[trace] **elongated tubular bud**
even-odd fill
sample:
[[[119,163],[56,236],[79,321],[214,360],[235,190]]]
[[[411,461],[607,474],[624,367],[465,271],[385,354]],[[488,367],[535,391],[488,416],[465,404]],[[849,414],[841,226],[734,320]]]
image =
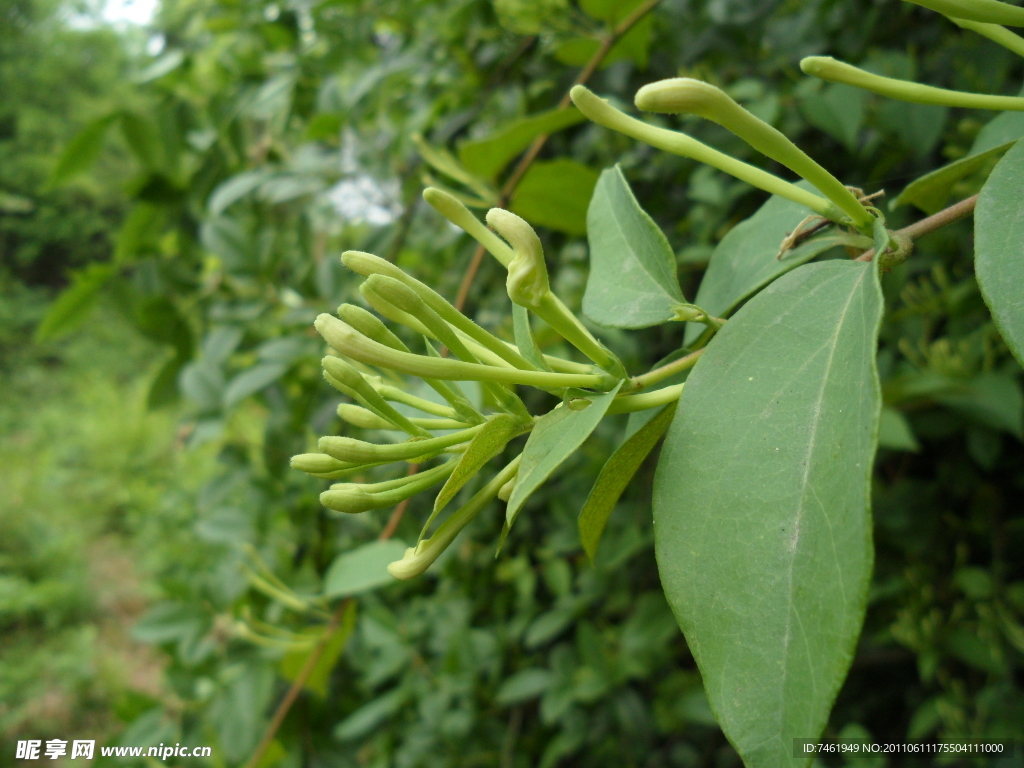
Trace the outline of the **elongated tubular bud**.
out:
[[[1024,58],[1024,38],[1006,29],[1002,26],[995,24],[971,21],[953,17],[949,17],[951,21],[962,28],[970,30],[991,40]]]
[[[377,342],[401,351],[410,352],[409,348],[386,325],[370,312],[358,306],[346,303],[339,306],[337,313],[340,319],[347,323],[358,332]]]
[[[349,469],[361,465],[357,463],[343,462],[322,453],[305,453],[292,456],[290,462],[291,468],[310,474],[323,474],[343,469]]]
[[[520,384],[544,388],[576,387],[603,390],[612,388],[617,380],[611,376],[561,373],[499,368],[448,359],[440,359],[400,352],[379,344],[355,332],[351,327],[330,315],[322,313],[315,321],[316,328],[334,349],[360,362],[420,377],[460,381],[496,381],[509,384]]]
[[[487,213],[488,223],[512,245],[515,256],[509,266],[508,293],[512,301],[531,310],[568,341],[603,369],[620,379],[629,377],[621,361],[598,341],[550,289],[541,243],[534,230],[525,220],[506,210],[495,208]]]
[[[434,338],[433,333],[426,326],[413,316],[395,306],[370,288],[364,281],[359,287],[360,294],[366,302],[376,311],[384,317],[399,325],[403,325],[417,333],[429,338]],[[387,343],[386,346],[398,349]]]
[[[910,2],[931,9],[947,16],[973,21],[1019,27],[1024,26],[1024,8],[993,0],[906,0]]]
[[[398,429],[395,425],[378,416],[368,409],[354,405],[342,403],[338,405],[337,410],[339,418],[354,426],[367,429],[394,430]],[[446,418],[422,418],[410,417],[409,420],[415,425],[430,430],[463,429],[473,424]]]
[[[838,221],[842,218],[841,213],[831,202],[767,172],[718,151],[682,133],[653,126],[622,113],[581,85],[576,85],[570,92],[573,102],[591,121],[624,134],[670,153],[693,159],[718,169],[754,186],[799,204],[830,220]]]
[[[348,251],[342,255],[342,262],[352,270],[364,276],[380,274],[399,280],[415,291],[436,312],[447,322],[457,329],[498,355],[516,368],[523,370],[536,370],[534,366],[527,361],[520,354],[464,315],[436,292],[389,262],[373,255],[354,251]]]
[[[355,484],[351,483],[339,483],[331,486],[330,490],[342,490],[352,487],[359,487],[369,493],[377,493],[403,487],[411,483],[417,483],[421,481],[447,477],[460,461],[458,456],[444,463],[427,470],[410,475],[405,475],[391,480],[374,483]]]
[[[396,579],[411,579],[423,573],[451,543],[462,529],[478,515],[486,505],[496,497],[500,489],[515,476],[521,459],[521,455],[515,458],[482,488],[463,506],[442,523],[430,538],[420,542],[416,547],[407,549],[404,559],[391,563],[388,567],[388,572]]]
[[[695,114],[719,124],[738,136],[759,152],[787,167],[808,181],[852,219],[857,227],[870,229],[874,218],[845,186],[830,173],[801,150],[783,134],[745,109],[717,87],[699,80],[687,78],[673,78],[645,85],[635,95],[635,104],[639,109],[650,112],[674,114],[684,113]]]
[[[393,481],[376,485],[390,486],[381,489],[373,490],[373,486],[354,484],[336,485],[320,494],[320,498],[322,505],[334,511],[345,513],[356,513],[393,506],[443,481],[455,469],[455,461],[450,461],[438,467],[404,478],[404,482]]]
[[[478,425],[449,435],[427,439],[407,441],[402,443],[380,445],[346,437],[336,436],[324,436],[319,439],[318,446],[320,450],[342,461],[355,462],[367,462],[386,461],[393,462],[424,458],[435,455],[452,446],[469,441],[484,425]]]
[[[351,389],[363,400],[370,409],[376,412],[383,418],[415,437],[431,437],[428,431],[410,422],[408,418],[399,412],[384,399],[363,377],[361,373],[342,359],[331,356],[327,356],[321,361],[325,372]]]
[[[369,312],[359,307],[349,304],[342,304],[338,310],[339,317],[365,336],[384,345],[403,352],[410,352],[409,348],[377,318]],[[425,379],[426,383],[442,396],[456,411],[459,417],[471,423],[482,423],[484,418],[457,386],[444,381],[432,379]],[[398,313],[398,308],[392,308]]]
[[[321,479],[340,479],[379,465],[384,462],[376,462],[368,464],[364,463],[343,462],[321,453],[308,453],[292,456],[291,463],[292,468]]]
[[[399,388],[381,382],[370,381],[385,400],[402,403],[426,413],[432,414],[441,418],[453,419],[457,420],[460,416],[454,409],[410,394]]]
[[[501,263],[507,267],[514,256],[512,250],[481,223],[469,210],[463,203],[448,193],[429,186],[423,193],[424,200],[447,220],[459,227],[476,240]]]
[[[654,391],[635,395],[627,395],[616,397],[610,405],[607,411],[608,415],[635,412],[664,405],[679,399],[683,390],[684,384],[680,383]]]
[[[383,275],[370,275],[361,288],[365,296],[371,293],[377,294],[400,310],[413,316],[431,331],[433,337],[448,347],[457,358],[468,363],[478,363],[477,358],[472,354],[453,329],[435,312],[427,305],[417,293],[400,281]],[[527,419],[531,416],[525,406],[517,396],[502,384],[494,382],[484,382],[483,386],[503,409]]]
[[[891,98],[914,103],[955,107],[997,110],[1024,111],[1024,98],[963,92],[939,88],[873,74],[846,63],[827,57],[806,57],[799,63],[804,73],[829,81],[847,84]]]

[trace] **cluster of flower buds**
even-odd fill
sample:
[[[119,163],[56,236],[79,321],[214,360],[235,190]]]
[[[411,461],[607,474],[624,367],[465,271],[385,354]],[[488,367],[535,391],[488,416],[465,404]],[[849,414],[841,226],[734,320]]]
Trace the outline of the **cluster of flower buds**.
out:
[[[338,308],[337,316],[321,313],[314,324],[330,348],[322,362],[324,378],[353,402],[337,406],[340,419],[357,428],[405,432],[406,441],[378,444],[346,436],[324,436],[318,441],[319,452],[294,455],[291,466],[318,478],[342,480],[382,465],[403,462],[427,468],[377,483],[338,482],[320,495],[324,506],[337,513],[357,513],[390,507],[432,487],[443,485],[417,544],[388,569],[395,578],[410,578],[422,573],[453,540],[459,531],[496,497],[509,499],[521,457],[505,465],[427,538],[428,528],[449,501],[512,438],[530,431],[536,421],[514,390],[517,385],[535,386],[570,402],[582,394],[620,391],[608,413],[621,413],[665,405],[679,397],[681,385],[641,394],[634,393],[667,377],[673,370],[630,379],[621,363],[551,291],[540,239],[526,221],[504,209],[492,209],[486,217],[491,231],[460,202],[445,192],[429,188],[423,196],[439,213],[474,237],[508,269],[507,291],[517,310],[534,312],[592,362],[588,364],[540,354],[530,336],[528,344],[509,344],[475,323],[435,291],[386,260],[367,253],[349,251],[342,256],[343,265],[365,278],[359,289],[364,300],[377,314],[347,303]],[[424,353],[412,351],[377,315],[407,328],[423,338]],[[435,401],[412,395],[400,384],[403,376],[418,376],[441,397]],[[488,410],[475,406],[457,382],[479,382]],[[388,379],[375,374],[375,369],[388,372]],[[423,416],[405,415],[415,409]]]

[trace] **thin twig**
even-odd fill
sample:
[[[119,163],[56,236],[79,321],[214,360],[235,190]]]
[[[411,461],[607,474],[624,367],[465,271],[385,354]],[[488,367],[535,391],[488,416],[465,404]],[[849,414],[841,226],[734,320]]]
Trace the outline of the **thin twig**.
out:
[[[254,768],[259,764],[283,722],[328,644],[341,627],[341,620],[352,599],[345,599],[337,608],[331,616],[323,634],[276,710],[261,739],[249,760],[245,763],[245,768]],[[409,500],[405,498],[394,509],[378,540],[387,540],[394,534],[406,510]],[[419,464],[410,464],[408,475],[416,474],[419,468]]]
[[[627,389],[631,392],[658,383],[671,376],[693,367],[706,349],[702,348],[677,359],[665,365],[638,376],[632,378],[630,385]]]
[[[977,203],[978,195],[976,194],[937,213],[899,230],[895,234],[915,240],[923,236],[971,215],[974,211]],[[856,261],[869,262],[874,258],[875,250],[873,248],[856,257]]]
[[[314,648],[276,710],[259,743],[244,768],[254,768],[260,763],[289,711],[322,656],[327,645],[341,626],[341,621],[351,601],[351,597],[343,601],[333,612],[322,637]]]
[[[573,85],[585,84],[597,69],[612,48],[637,22],[658,5],[661,0],[647,0],[621,21],[603,41],[598,49],[574,80]],[[536,138],[521,158],[501,190],[497,206],[503,208],[507,206],[516,188],[550,137],[549,133]],[[465,272],[457,294],[454,306],[461,311],[465,306],[471,287],[484,257],[485,251],[483,245],[478,245]],[[558,109],[567,109],[571,102],[568,90],[558,104]]]

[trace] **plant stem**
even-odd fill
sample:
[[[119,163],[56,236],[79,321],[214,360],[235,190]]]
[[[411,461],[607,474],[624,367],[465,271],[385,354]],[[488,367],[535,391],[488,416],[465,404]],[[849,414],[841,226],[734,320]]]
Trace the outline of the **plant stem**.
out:
[[[627,391],[633,391],[653,385],[675,374],[693,367],[705,349],[700,349],[665,365],[641,375],[633,378]]]
[[[904,236],[914,240],[966,217],[973,213],[977,203],[978,195],[976,194],[937,213],[899,230],[895,234]],[[856,261],[869,262],[875,257],[875,248],[866,251],[856,258]]]
[[[586,83],[600,65],[616,42],[641,19],[658,5],[661,0],[646,0],[616,26],[604,40],[573,82],[574,86]],[[501,189],[496,207],[506,208],[515,189],[550,137],[548,133],[537,137],[524,154]],[[478,245],[465,272],[456,296],[454,306],[461,311],[465,307],[469,293],[485,254],[483,245]],[[558,109],[567,109],[571,102],[568,90],[558,104]]]

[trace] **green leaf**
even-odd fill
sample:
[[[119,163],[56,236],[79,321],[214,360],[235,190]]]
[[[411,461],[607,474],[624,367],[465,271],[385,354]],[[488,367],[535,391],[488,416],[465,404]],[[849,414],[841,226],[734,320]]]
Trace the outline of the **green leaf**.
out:
[[[117,117],[116,113],[99,118],[85,126],[64,149],[54,167],[49,180],[49,186],[57,186],[86,171],[93,165],[103,145],[108,130]]]
[[[531,494],[573,453],[577,450],[596,427],[603,417],[622,384],[621,380],[612,391],[591,397],[589,406],[579,410],[574,410],[561,403],[538,420],[531,433],[524,449],[515,484],[506,511],[506,526],[510,529],[522,507]]]
[[[187,359],[176,353],[164,361],[150,385],[147,397],[147,408],[151,410],[173,403],[178,397],[177,381],[183,367],[187,363]]]
[[[975,213],[976,269],[978,284],[998,329],[1019,363],[1024,364],[1024,196],[1020,193],[1024,180],[1024,143],[1017,143],[1000,161],[980,193]]]
[[[533,140],[539,136],[551,134],[585,121],[585,117],[574,106],[564,109],[555,109],[519,119],[497,130],[487,138],[463,142],[458,149],[459,158],[463,166],[471,173],[491,180],[515,157],[528,147]]]
[[[500,453],[511,439],[524,432],[526,425],[521,421],[507,414],[498,414],[489,419],[480,431],[473,437],[452,473],[436,497],[432,513],[424,527],[426,529],[437,515],[469,480],[477,474],[488,461]]]
[[[541,370],[551,370],[544,358],[543,354],[539,348],[533,335],[530,323],[529,311],[523,306],[513,303],[512,310],[514,337],[520,354],[529,362]]]
[[[598,173],[589,167],[572,160],[562,158],[551,161],[535,162],[519,184],[512,198],[511,210],[536,225],[579,236],[586,234],[587,216],[587,205],[598,179]]]
[[[326,698],[331,674],[347,642],[355,628],[357,607],[353,600],[346,607],[339,626],[324,647],[303,687],[322,699]],[[290,652],[281,659],[280,666],[281,673],[287,680],[295,681],[315,648]]]
[[[880,414],[878,444],[880,448],[913,452],[920,452],[920,446],[905,416],[899,411],[890,407],[883,407]]]
[[[537,668],[522,670],[507,678],[502,684],[495,697],[496,703],[502,706],[508,706],[525,702],[538,697],[550,688],[555,679],[555,675],[550,670]]]
[[[579,516],[578,525],[581,541],[584,549],[593,563],[598,545],[608,519],[623,492],[645,459],[669,426],[676,411],[677,403],[670,403],[655,416],[620,445],[603,466]]]
[[[653,31],[653,17],[648,14],[635,23],[631,29],[615,44],[600,62],[599,69],[604,69],[612,64],[625,60],[631,60],[641,71],[647,68],[648,57]],[[584,66],[590,62],[602,44],[597,38],[580,36],[569,39],[559,44],[554,54],[558,61],[569,66]]]
[[[136,83],[140,84],[149,82],[160,78],[178,68],[184,61],[184,52],[180,49],[171,49],[150,64],[134,79]]]
[[[263,169],[241,173],[229,178],[216,187],[210,196],[207,205],[207,210],[210,216],[218,216],[231,205],[257,188],[272,175]]]
[[[337,556],[331,564],[324,578],[324,597],[335,598],[359,594],[396,581],[387,571],[387,565],[404,557],[407,546],[396,538],[382,541],[374,541]]]
[[[830,261],[801,267],[762,290],[721,329],[687,379],[676,418],[668,431],[655,477],[653,503],[656,552],[663,587],[700,670],[716,718],[748,768],[774,768],[807,763],[793,757],[793,738],[818,738],[853,656],[865,609],[872,565],[870,481],[881,404],[875,354],[883,302],[875,266],[860,262]]]
[[[69,332],[82,323],[86,318],[98,299],[100,291],[116,273],[112,265],[93,263],[72,276],[72,284],[61,293],[49,307],[35,333],[35,339],[37,343],[57,338]]]
[[[161,168],[163,157],[163,150],[157,126],[150,119],[129,111],[122,111],[119,116],[120,128],[126,142],[137,160],[146,168],[155,170]]]
[[[809,240],[786,252],[781,259],[776,258],[782,241],[812,212],[798,204],[773,195],[755,214],[730,230],[714,250],[694,302],[712,316],[725,317],[743,300],[771,281],[829,249],[847,242],[844,233],[830,232]],[[688,323],[684,342],[689,345],[703,333],[705,326],[698,323]],[[808,182],[801,182],[799,186],[810,190]]]
[[[277,362],[264,362],[252,366],[239,374],[229,382],[224,391],[223,399],[225,409],[229,409],[247,397],[264,389],[280,378],[288,368],[288,365]]]
[[[347,741],[357,739],[367,734],[382,723],[401,708],[409,698],[408,692],[403,688],[397,688],[364,705],[353,712],[336,726],[333,733],[334,738],[343,741]]]
[[[804,116],[811,124],[842,143],[851,151],[856,151],[860,131],[865,118],[867,95],[865,91],[846,84],[832,84],[825,87],[819,92],[806,95],[798,103]]]
[[[940,392],[935,395],[935,400],[980,425],[1008,433],[1024,441],[1024,395],[1014,373],[985,372],[974,377],[962,388],[957,391]]]
[[[1024,114],[1017,112],[1007,112],[997,116],[980,131],[967,155],[950,164],[924,175],[908,185],[892,203],[891,208],[906,203],[912,204],[929,214],[934,214],[946,205],[958,182],[980,172],[984,176],[986,169],[991,169],[993,160],[1004,153],[1019,139],[1024,136]]]
[[[166,222],[165,209],[157,205],[141,202],[135,204],[124,221],[118,234],[114,254],[114,261],[119,264],[126,264],[145,254],[146,249],[156,250],[157,240]]]
[[[678,284],[676,258],[663,232],[637,202],[618,165],[602,172],[590,202],[587,215],[587,228],[591,266],[583,301],[583,312],[598,324],[620,328],[643,328],[673,320],[676,315],[675,308],[686,301]]]
[[[421,136],[416,134],[412,138],[423,160],[430,166],[454,180],[464,184],[478,194],[483,199],[492,201],[492,205],[497,204],[497,194],[486,182],[469,171],[446,149],[432,146]]]

